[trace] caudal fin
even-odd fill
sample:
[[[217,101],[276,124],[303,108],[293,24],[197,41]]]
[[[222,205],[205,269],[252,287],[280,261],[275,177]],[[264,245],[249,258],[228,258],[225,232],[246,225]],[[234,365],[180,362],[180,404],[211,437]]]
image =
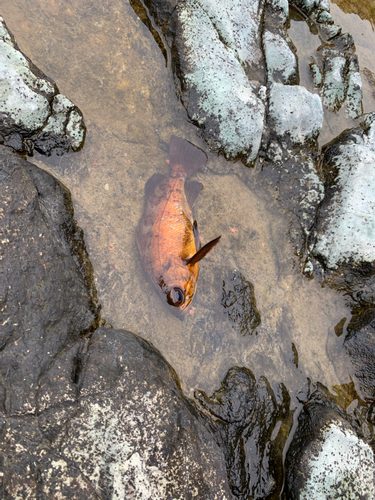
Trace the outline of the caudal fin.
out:
[[[182,170],[186,175],[187,177],[191,175],[204,165],[207,160],[207,155],[200,149],[182,138],[172,135],[170,139],[169,148],[169,161],[172,173],[176,173]]]

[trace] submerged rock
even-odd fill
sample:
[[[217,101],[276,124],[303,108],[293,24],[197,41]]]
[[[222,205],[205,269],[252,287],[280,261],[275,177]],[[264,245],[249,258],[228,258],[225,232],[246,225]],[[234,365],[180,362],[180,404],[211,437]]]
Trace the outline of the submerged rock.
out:
[[[344,412],[337,407],[326,389],[320,387],[307,400],[298,418],[298,425],[286,456],[286,480],[284,493],[288,499],[308,500],[318,498],[324,499],[335,498],[350,498],[373,499],[375,494],[375,474],[374,453],[372,449],[344,417]]]
[[[230,486],[235,498],[242,500],[272,498],[278,497],[283,484],[282,451],[292,424],[291,414],[289,409],[290,399],[285,387],[281,383],[275,395],[266,378],[262,377],[257,382],[251,371],[245,368],[234,367],[229,370],[219,389],[209,397],[203,392],[196,391],[195,395],[198,407],[207,420],[207,423],[215,435],[217,442],[224,451]]]
[[[58,93],[57,86],[37,68],[33,64],[19,49],[13,36],[6,27],[4,20],[0,16],[0,87],[2,98],[0,102],[0,137],[4,144],[19,152],[26,152],[31,155],[34,147],[41,153],[49,155],[53,151],[60,155],[70,149],[77,151],[83,146],[85,131],[82,114],[74,104],[64,96]]]
[[[243,335],[252,335],[261,322],[261,317],[256,304],[256,300],[254,292],[254,287],[251,282],[247,280],[239,271],[233,271],[226,281],[223,281],[223,289],[221,303],[224,309],[224,313],[237,331]]]

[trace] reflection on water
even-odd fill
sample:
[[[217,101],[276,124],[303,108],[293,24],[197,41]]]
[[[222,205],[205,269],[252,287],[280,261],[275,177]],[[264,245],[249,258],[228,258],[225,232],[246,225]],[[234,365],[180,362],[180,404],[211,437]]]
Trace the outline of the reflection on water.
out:
[[[337,5],[344,13],[351,14],[355,14],[363,20],[368,20],[371,24],[373,31],[375,28],[375,6],[373,0],[360,0],[362,1],[354,0],[333,0],[333,3]]]
[[[235,365],[248,367],[257,377],[264,375],[273,386],[283,381],[293,398],[309,377],[331,386],[349,382],[342,336],[335,335],[335,328],[344,317],[351,317],[339,294],[301,276],[287,236],[288,220],[270,194],[261,189],[259,169],[247,169],[240,163],[230,163],[209,153],[208,165],[194,177],[205,185],[194,210],[204,244],[218,234],[223,234],[220,244],[204,261],[201,267],[197,295],[191,312],[183,323],[168,312],[143,271],[135,240],[135,229],[144,210],[144,183],[155,173],[169,174],[167,159],[169,136],[173,134],[183,137],[205,149],[175,94],[172,78],[161,52],[150,33],[126,1],[108,0],[102,2],[63,0],[0,0],[1,11],[22,50],[48,75],[56,81],[61,92],[70,98],[83,112],[88,131],[84,149],[76,154],[48,160],[38,157],[38,165],[48,169],[71,189],[77,221],[84,231],[90,257],[95,270],[97,288],[103,317],[115,327],[128,329],[151,341],[178,372],[184,390],[189,396],[197,387],[209,394],[218,388],[228,369]],[[223,282],[236,270],[252,285],[261,322],[256,328],[257,335],[242,335],[224,313],[222,304]],[[307,32],[305,23],[292,21],[291,35],[300,52],[305,33],[310,52],[318,46],[319,40]],[[310,88],[306,68],[301,73],[302,83]],[[331,138],[343,129],[341,123],[326,135]],[[300,66],[309,55],[301,55]],[[375,68],[366,62],[372,72]]]

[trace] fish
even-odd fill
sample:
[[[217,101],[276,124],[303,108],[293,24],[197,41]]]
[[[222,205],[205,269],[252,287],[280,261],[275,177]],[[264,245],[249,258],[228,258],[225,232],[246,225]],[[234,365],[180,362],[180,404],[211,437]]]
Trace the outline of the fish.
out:
[[[220,241],[221,235],[201,247],[197,221],[193,220],[192,210],[199,194],[203,187],[200,182],[186,180],[205,164],[207,160],[206,153],[189,142],[179,137],[171,135],[169,145],[169,157],[170,173],[169,177],[159,173],[154,174],[147,182],[145,186],[145,209],[136,231],[136,241],[144,269],[169,309],[177,317],[182,320],[190,308],[196,292],[199,272],[199,263],[207,254]]]

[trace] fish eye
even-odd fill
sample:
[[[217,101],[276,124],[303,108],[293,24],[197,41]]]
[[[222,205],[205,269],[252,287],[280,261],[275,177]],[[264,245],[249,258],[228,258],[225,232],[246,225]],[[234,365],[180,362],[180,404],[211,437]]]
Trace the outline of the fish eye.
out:
[[[167,302],[171,305],[176,307],[180,306],[183,302],[185,297],[184,298],[184,293],[180,288],[176,287],[175,287],[168,292],[167,297]]]

